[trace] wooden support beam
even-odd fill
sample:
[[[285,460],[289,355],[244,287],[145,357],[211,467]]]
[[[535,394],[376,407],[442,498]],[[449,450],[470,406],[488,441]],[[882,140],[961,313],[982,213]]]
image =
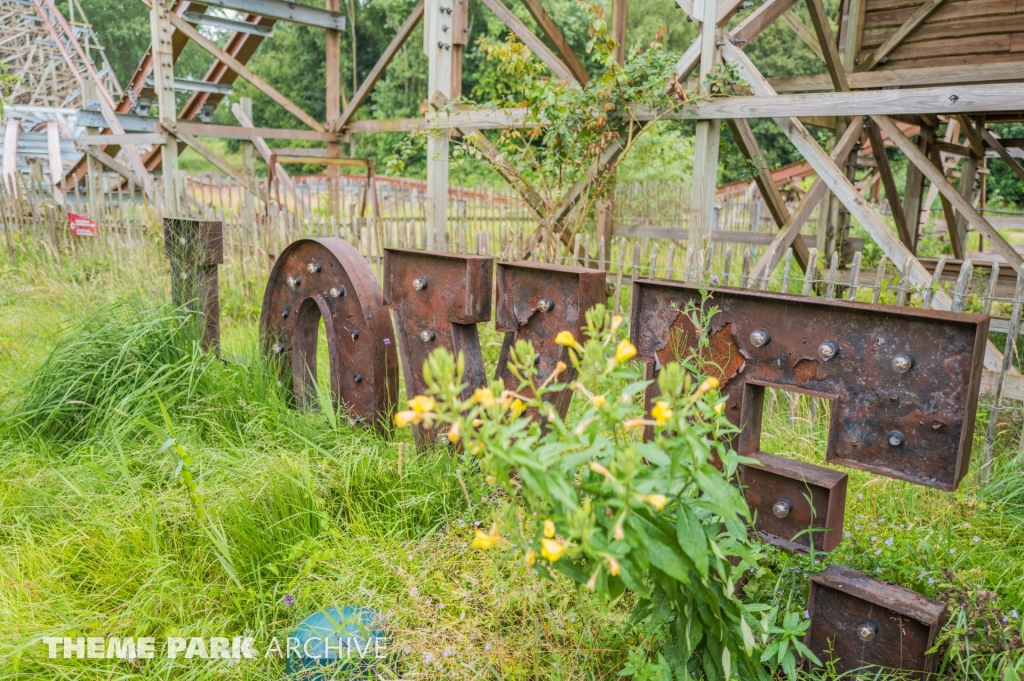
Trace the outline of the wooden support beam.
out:
[[[554,46],[563,61],[581,84],[585,84],[590,81],[591,77],[571,46],[560,31],[554,21],[547,13],[539,0],[522,0],[525,6],[538,25]],[[613,8],[613,19],[615,14]]]
[[[943,85],[961,85],[968,83],[1016,82],[1020,80],[1019,61],[998,63],[904,68],[859,72],[847,71],[847,79],[852,89],[875,89],[900,87],[905,88],[926,86],[931,87]],[[826,74],[770,79],[770,83],[778,93],[827,91],[832,89],[831,78]]]
[[[931,183],[924,213],[929,210],[934,201],[934,196],[938,193],[949,233],[954,256],[959,259],[963,259],[962,246],[963,242],[956,233],[957,225],[957,219],[951,203],[945,194],[939,193],[938,185]],[[946,173],[940,144],[930,140],[926,147],[930,157],[930,161],[938,173],[945,177]],[[946,137],[950,138],[955,130],[954,124],[947,125]]]
[[[374,87],[424,15],[424,1],[420,0],[409,16],[398,30],[396,34],[350,100],[348,105],[341,114],[339,121],[339,129],[344,129],[349,123],[357,110],[365,101]]]
[[[822,0],[807,0],[807,5],[816,36],[822,49],[823,57],[834,87],[837,92],[849,92],[850,88],[846,76],[846,71],[843,66],[836,42]]]
[[[986,144],[996,151],[999,156],[1022,181],[1024,181],[1024,169],[1017,160],[1010,156],[1002,141],[993,136],[983,125],[979,125],[978,130],[982,138]]]
[[[791,9],[783,14],[781,18],[785,24],[791,28],[794,32],[817,57],[823,61],[825,60],[820,44],[815,35],[796,15]]]
[[[900,239],[912,253],[915,249],[915,238],[909,229],[894,177],[889,162],[882,136],[876,124],[872,121],[867,126],[873,154],[893,217]]]
[[[325,132],[325,127],[293,102],[251,71],[243,64],[200,33],[193,27],[171,11],[169,15],[170,22],[176,30],[180,31],[230,69],[283,108],[311,129],[320,132]]]
[[[847,0],[846,5],[848,9],[846,22],[842,27],[844,43],[843,63],[848,76],[854,72],[862,46],[867,0]]]
[[[694,150],[692,189],[690,205],[689,248],[694,253],[710,245],[711,235],[715,228],[715,209],[721,121],[716,119],[697,121]],[[699,6],[704,16],[694,17],[702,21],[698,41],[701,50],[698,92],[704,96],[709,93],[706,80],[720,59],[719,36],[715,22],[718,6],[717,0],[702,0]],[[687,261],[684,271],[690,272],[693,264]]]
[[[325,88],[326,98],[325,105],[326,129],[336,132],[340,129],[341,97],[340,31],[332,28],[325,31]],[[328,204],[333,214],[338,210],[336,188],[334,182],[340,175],[339,167],[331,163],[327,168],[328,184]],[[327,156],[335,159],[342,154],[338,141],[327,142]],[[325,10],[336,14],[340,8],[340,0],[325,0]]]
[[[482,133],[478,130],[472,129],[463,129],[466,141],[472,145],[485,156],[492,165],[521,196],[529,209],[540,222],[544,222],[547,209],[544,201],[529,182],[525,181],[515,166],[509,162],[495,145]]]
[[[757,167],[758,171],[754,178],[771,215],[779,228],[783,230],[792,218],[784,199],[778,189],[748,122],[744,119],[728,119],[728,124],[735,143],[745,157]],[[798,264],[803,271],[807,271],[809,259],[809,250],[802,240],[794,240],[794,252]]]
[[[346,27],[346,19],[344,15],[285,0],[210,0],[201,4],[237,11],[242,14],[250,14],[304,25],[316,28],[343,31]]]
[[[967,217],[971,224],[989,240],[998,254],[1002,256],[1010,267],[1016,272],[1024,260],[1013,248],[964,197],[949,181],[941,171],[935,167],[903,133],[893,121],[884,116],[873,116],[882,131],[902,150],[912,164],[918,167],[960,213]]]
[[[221,124],[201,123],[189,121],[177,121],[179,129],[197,136],[247,140],[256,137],[267,139],[292,140],[314,142],[322,142],[341,141],[340,135],[335,133],[304,130],[225,125]],[[416,119],[418,128],[422,128],[424,124],[421,119]],[[111,136],[100,135],[106,140]],[[403,131],[415,128],[402,128]]]
[[[13,118],[9,118],[6,123],[4,141],[4,151],[2,169],[2,177],[14,177],[17,172],[17,150],[20,131],[20,120]]]
[[[815,179],[808,191],[802,196],[797,208],[758,261],[751,273],[752,277],[759,278],[771,273],[790,246],[808,248],[801,239],[796,238],[804,225],[827,192],[827,187],[820,177]],[[862,125],[860,119],[855,119],[837,142],[830,156],[833,162],[846,158],[853,150],[860,136]],[[812,268],[817,264],[811,263]]]
[[[454,99],[453,82],[453,73],[461,72],[461,67],[454,62],[462,57],[460,51],[454,48],[451,33],[457,0],[426,0],[425,7],[424,51],[428,58],[428,100],[434,108],[441,108]],[[427,177],[426,198],[426,243],[428,250],[448,251],[447,213],[449,194],[449,154],[450,130],[443,130],[436,134],[430,134],[427,139],[426,173]]]
[[[534,34],[528,28],[501,0],[482,0],[483,4],[489,8],[520,40],[525,45],[552,71],[557,78],[571,82],[579,82],[571,70]]]
[[[260,195],[260,191],[256,185],[253,178],[245,177],[222,157],[204,144],[196,137],[180,129],[174,124],[162,121],[161,126],[165,128],[168,133],[187,145],[226,175],[236,180],[248,191],[256,195]]]
[[[150,20],[151,28],[151,47],[153,59],[153,69],[154,89],[157,95],[157,105],[160,121],[166,125],[173,126],[177,116],[176,92],[174,88],[174,72],[173,67],[175,59],[172,47],[172,37],[174,30],[171,17],[176,18],[187,26],[171,9],[168,0],[151,0]],[[177,140],[168,138],[161,148],[160,161],[163,185],[163,216],[179,216],[183,212],[181,197],[184,193],[179,179],[179,152]]]
[[[906,175],[906,182],[904,192],[904,214],[906,219],[908,231],[913,239],[913,246],[910,250],[916,254],[917,242],[921,219],[921,205],[924,189],[924,176],[918,168],[912,164],[908,164]],[[918,146],[923,152],[927,148],[926,135],[922,133],[919,137]]]
[[[165,144],[167,140],[167,136],[159,133],[140,133],[132,134],[119,135],[87,134],[78,137],[75,141],[77,146],[92,146],[115,145],[119,146],[132,145],[156,145]]]
[[[973,206],[974,189],[981,160],[972,155],[966,159],[961,167],[958,190],[967,202]],[[960,252],[967,254],[967,240],[969,229],[968,218],[961,213],[957,213],[955,218],[956,228],[951,234],[955,234],[960,243]]]
[[[105,166],[109,168],[137,186],[143,186],[140,180],[133,170],[122,164],[98,147],[86,146],[82,146],[78,148],[88,156]]]
[[[984,144],[981,137],[972,125],[968,116],[962,114],[956,116],[965,135],[973,155],[978,159],[984,158],[985,154]]]
[[[879,64],[913,32],[930,14],[936,10],[943,0],[925,0],[905,22],[865,59],[861,65],[861,71],[869,71]]]
[[[615,60],[618,64],[624,64],[625,60],[626,50],[627,20],[628,0],[612,0],[610,29],[612,39],[616,41]]]
[[[274,153],[262,136],[257,134],[261,129],[253,127],[251,118],[242,106],[236,103],[232,105],[231,111],[242,127],[251,131],[253,135],[248,138],[269,167],[273,168],[275,180],[285,189],[286,194],[297,195],[294,183],[281,165],[276,163]],[[179,130],[189,131],[185,124],[178,122]]]

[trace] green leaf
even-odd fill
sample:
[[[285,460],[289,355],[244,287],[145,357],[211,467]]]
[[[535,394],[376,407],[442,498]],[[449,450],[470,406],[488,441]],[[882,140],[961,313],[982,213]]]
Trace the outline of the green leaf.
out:
[[[745,650],[748,656],[752,654],[755,643],[753,633],[744,616],[740,616],[740,620],[741,630],[743,638]]]
[[[678,513],[676,532],[677,540],[684,553],[692,560],[697,571],[703,579],[707,577],[709,564],[706,536],[701,523],[687,506],[680,505]]]
[[[726,680],[731,678],[731,655],[730,651],[728,647],[723,647],[722,654],[722,666]]]
[[[790,681],[796,681],[797,676],[796,667],[796,661],[794,656],[788,655],[782,660],[782,667]]]
[[[690,582],[688,571],[684,563],[680,557],[669,544],[665,542],[663,537],[658,536],[659,533],[649,532],[647,538],[647,547],[651,564],[670,576],[685,584]]]

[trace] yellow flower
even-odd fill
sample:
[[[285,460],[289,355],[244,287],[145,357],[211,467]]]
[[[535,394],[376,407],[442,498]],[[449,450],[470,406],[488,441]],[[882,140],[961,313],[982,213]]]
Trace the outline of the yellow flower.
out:
[[[475,537],[472,546],[475,548],[482,550],[486,550],[492,548],[496,543],[496,537],[488,534],[480,530],[476,530]]]
[[[714,410],[718,415],[722,415],[724,411],[725,406],[725,402],[724,401],[719,403],[714,406]]]
[[[625,362],[634,357],[637,353],[636,347],[627,339],[623,339],[617,346],[615,352],[615,361],[619,363]]]
[[[615,576],[619,575],[620,571],[620,565],[615,558],[609,556],[607,560],[608,564],[608,568],[610,576]]]
[[[552,563],[557,562],[564,552],[565,548],[563,544],[558,540],[545,538],[541,540],[542,546],[541,555]]]
[[[473,427],[479,428],[484,423],[482,419],[478,418],[475,418],[472,423]]]
[[[587,583],[586,588],[593,591],[596,587],[597,580],[599,571],[595,570],[592,574]]]
[[[424,414],[433,411],[435,404],[433,399],[427,396],[419,395],[408,401],[408,405],[411,410],[419,414]]]
[[[533,548],[529,548],[525,553],[525,560],[528,566],[533,566],[536,561],[536,554]]]
[[[572,347],[576,345],[576,341],[572,332],[567,330],[558,333],[555,340],[556,344],[566,347]]]
[[[550,519],[546,519],[543,523],[543,529],[544,537],[549,539],[555,537],[556,528],[554,523]]]
[[[623,317],[620,315],[616,315],[612,317],[610,330],[614,333],[621,325],[623,321]]]
[[[667,401],[659,400],[651,410],[651,414],[659,426],[665,425],[672,416],[673,412]]]
[[[589,468],[594,472],[605,477],[610,479],[612,477],[609,471],[606,467],[596,461],[589,464]]]
[[[558,361],[550,377],[552,379],[556,377],[567,369],[567,366],[563,361]]]
[[[591,402],[594,406],[599,408],[605,405],[606,401],[606,397],[602,395],[595,395],[591,400]]]
[[[397,426],[401,428],[407,427],[411,424],[418,424],[421,419],[421,415],[413,411],[400,411],[395,414],[394,419]]]
[[[667,496],[660,494],[651,494],[646,496],[645,500],[653,506],[659,511],[662,511],[667,503]]]
[[[496,478],[492,475],[488,475],[485,479],[486,484],[491,485],[493,485],[492,486],[496,484]]]
[[[717,389],[719,387],[720,383],[718,379],[714,377],[710,377],[703,381],[698,390],[698,394],[702,395],[708,392],[713,389]]]
[[[613,532],[613,536],[615,540],[620,541],[624,539],[624,530],[621,519],[615,526]]]
[[[525,405],[518,397],[511,402],[510,411],[515,417],[519,416],[525,409]]]
[[[624,422],[624,429],[640,428],[644,427],[645,424],[643,419],[638,418],[634,419],[630,419]]]
[[[448,431],[447,435],[450,442],[458,442],[461,436],[461,428],[459,422],[454,422],[456,423],[452,423]]]
[[[495,398],[493,393],[490,389],[485,387],[476,389],[473,394],[473,400],[483,406],[488,407],[495,404]]]

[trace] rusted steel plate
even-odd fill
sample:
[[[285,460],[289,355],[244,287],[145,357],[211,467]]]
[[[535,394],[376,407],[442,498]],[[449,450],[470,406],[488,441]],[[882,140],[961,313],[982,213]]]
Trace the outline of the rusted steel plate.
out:
[[[722,382],[730,421],[743,428],[734,445],[742,455],[759,451],[764,387],[772,387],[803,392],[832,400],[832,414],[826,456],[828,461],[936,488],[954,490],[968,469],[989,319],[986,315],[881,306],[725,288],[713,291],[704,306],[719,310],[710,320],[709,350],[704,352]],[[696,330],[686,310],[702,303],[699,290],[678,283],[634,281],[631,333],[640,358],[659,367],[696,347]]]
[[[755,517],[755,528],[762,540],[789,550],[808,552],[812,539],[816,551],[827,552],[835,548],[843,538],[843,526],[848,474],[802,462],[761,452],[751,455],[760,462],[760,466],[740,466],[740,477],[746,501]]]
[[[220,340],[219,278],[218,265],[223,263],[222,223],[218,221],[207,221],[188,218],[164,218],[164,238],[165,252],[170,262],[172,302],[177,306],[195,305],[201,326],[201,347],[219,352]]]
[[[822,661],[835,658],[837,672],[842,673],[865,667],[882,667],[917,672],[916,678],[924,679],[935,668],[935,655],[927,655],[926,651],[931,647],[946,610],[945,605],[910,590],[873,579],[857,571],[834,564],[811,579],[808,608],[811,623],[804,642]]]
[[[407,395],[411,398],[426,391],[427,385],[423,375],[423,366],[429,354],[439,347],[463,355],[465,369],[466,397],[487,382],[476,323],[489,321],[491,317],[491,297],[493,278],[493,258],[487,257],[404,249],[384,249],[384,302],[392,311],[398,338]],[[438,435],[435,431],[413,426],[417,444],[432,444]]]
[[[496,275],[497,300],[496,307],[496,328],[506,333],[497,366],[496,377],[502,379],[507,390],[520,391],[519,380],[508,370],[509,352],[519,339],[531,341],[537,354],[537,382],[542,382],[551,374],[560,360],[571,367],[557,378],[558,382],[571,382],[576,375],[569,362],[567,349],[554,343],[559,331],[570,330],[582,342],[586,311],[605,300],[605,272],[601,270],[526,262],[498,263]],[[571,402],[572,390],[547,393],[545,398],[563,418]]]
[[[340,238],[301,239],[289,245],[275,263],[266,288],[261,316],[261,336],[266,353],[281,357],[286,379],[292,382],[296,405],[309,407],[316,402],[315,380],[319,321],[323,319],[330,363],[330,382],[333,402],[344,406],[358,422],[371,422],[380,432],[388,432],[389,419],[397,399],[398,379],[398,361],[390,318],[383,304],[381,289],[369,265],[353,246]]]

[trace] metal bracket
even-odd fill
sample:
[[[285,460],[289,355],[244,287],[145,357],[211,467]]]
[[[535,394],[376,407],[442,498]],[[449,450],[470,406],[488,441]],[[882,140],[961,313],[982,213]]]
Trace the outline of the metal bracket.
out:
[[[440,347],[463,356],[466,387],[463,397],[467,397],[477,388],[485,386],[487,381],[476,323],[489,321],[491,317],[491,296],[493,277],[493,258],[487,257],[391,248],[384,250],[384,304],[391,308],[398,338],[406,389],[409,398],[425,393],[427,386],[423,374],[423,366],[429,354]],[[432,444],[437,436],[437,432],[414,426],[414,433],[418,444]]]
[[[808,393],[833,400],[826,459],[831,462],[935,488],[954,490],[968,469],[989,320],[987,315],[889,307],[834,300],[809,299],[786,294],[720,289],[713,291],[702,308],[714,312],[710,320],[707,359],[722,382],[729,420],[743,429],[734,444],[739,454],[750,455],[759,452],[764,387],[774,387]],[[686,311],[702,307],[700,290],[678,283],[638,281],[634,282],[631,333],[640,358],[652,364],[672,361],[678,353],[686,354],[697,345],[697,330]]]
[[[567,349],[554,343],[559,331],[570,330],[580,340],[586,323],[585,312],[597,304],[606,302],[605,281],[606,273],[602,270],[526,262],[498,263],[496,277],[497,286],[496,329],[506,333],[497,365],[496,376],[502,380],[507,390],[519,391],[521,387],[517,378],[510,371],[508,366],[510,351],[518,340],[530,340],[537,354],[538,381],[542,381],[553,372],[558,361],[568,362]],[[563,418],[567,414],[573,391],[564,390],[556,393],[548,393],[546,399]],[[575,369],[570,368],[557,378],[559,382],[571,382],[575,377]]]
[[[370,422],[379,432],[386,433],[391,429],[388,420],[397,400],[398,378],[398,358],[392,338],[392,329],[380,286],[370,266],[354,246],[339,238],[299,239],[285,249],[273,267],[264,296],[261,318],[261,336],[266,354],[282,358],[283,380],[291,380],[296,405],[309,408],[316,403],[316,363],[319,322],[323,320],[328,348],[332,401],[347,408],[358,422]]]

